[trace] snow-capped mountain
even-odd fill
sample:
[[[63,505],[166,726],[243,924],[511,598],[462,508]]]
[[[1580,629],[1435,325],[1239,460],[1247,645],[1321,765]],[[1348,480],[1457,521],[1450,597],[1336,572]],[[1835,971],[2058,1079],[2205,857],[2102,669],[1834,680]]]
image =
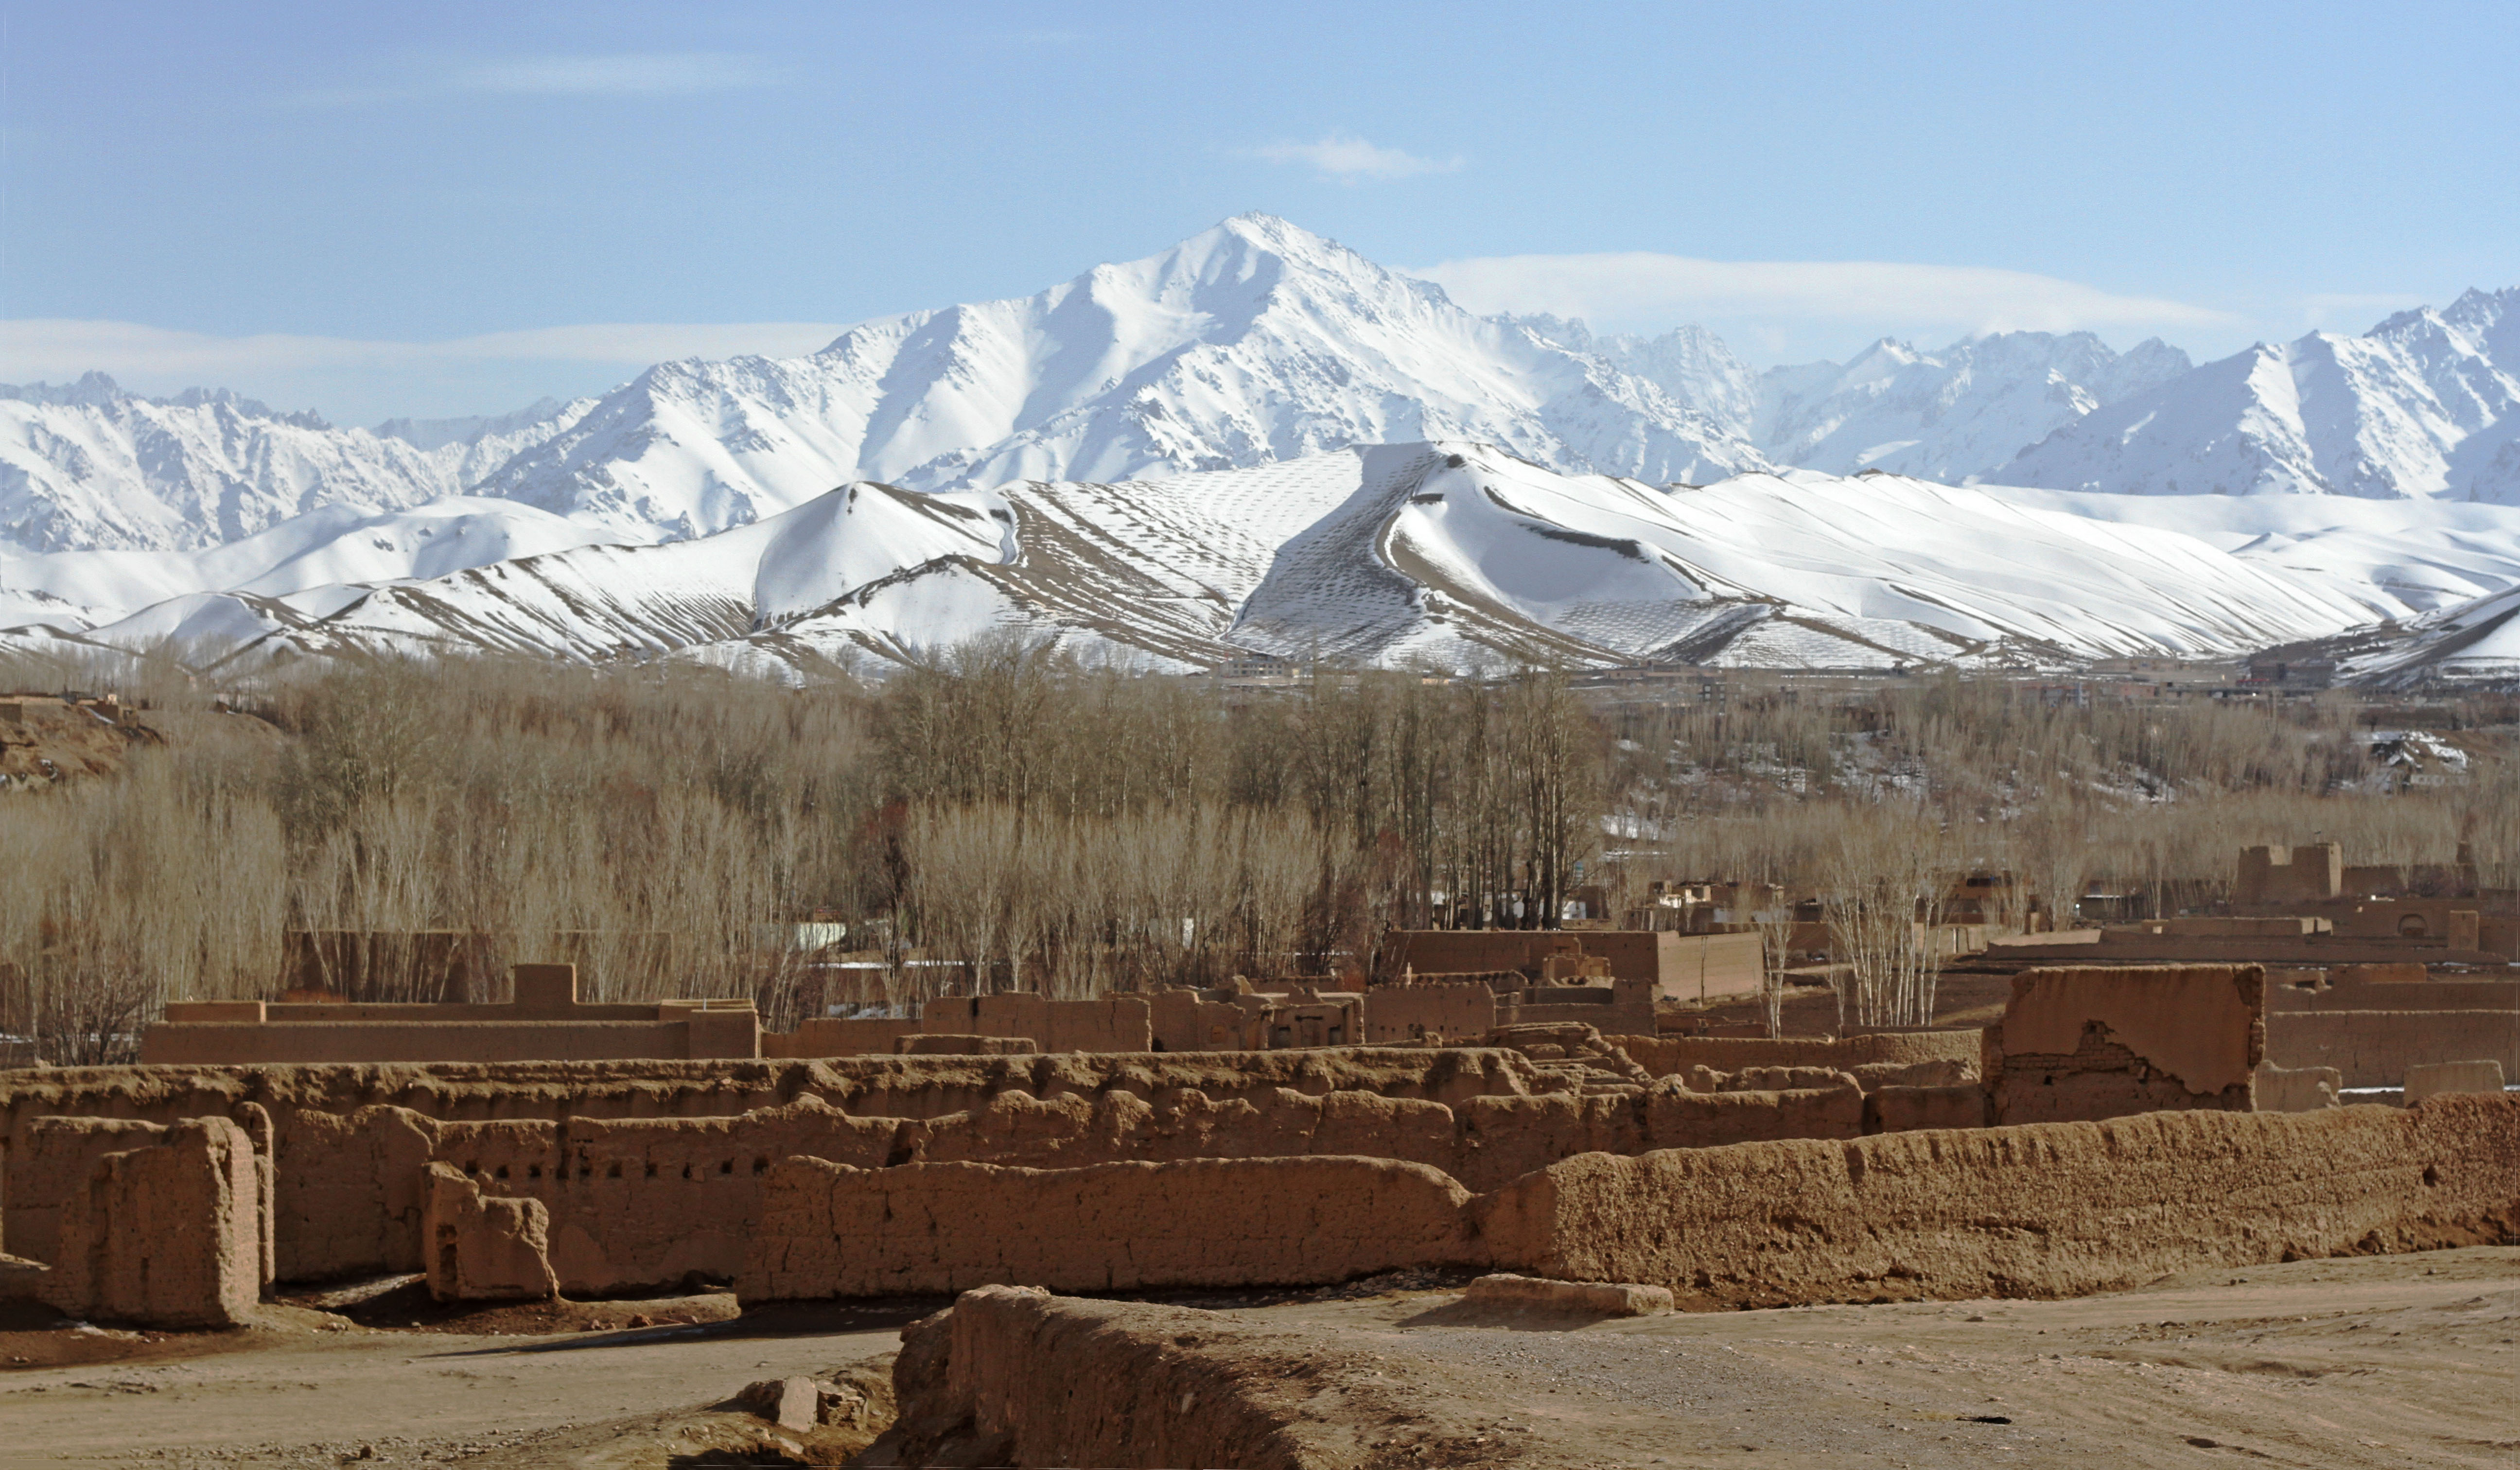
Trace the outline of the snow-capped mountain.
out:
[[[1370,442],[1459,436],[1493,442],[1542,464],[1673,480],[1710,479],[1768,463],[1736,434],[1642,379],[1508,322],[1471,316],[1441,291],[1272,216],[1245,214],[1145,260],[1098,267],[1034,296],[919,312],[857,326],[810,358],[663,364],[608,396],[574,426],[517,458],[482,483],[481,491],[621,527],[697,536],[774,513],[856,477],[928,492],[1060,477],[1099,480],[1251,466]]]
[[[2103,406],[2185,373],[2192,365],[2184,352],[2150,338],[2121,355],[2091,334],[2015,332],[1964,339],[1931,354],[1886,337],[1847,364],[1775,369],[1764,375],[1754,439],[1780,463],[1841,474],[1871,468],[1955,484],[1993,478],[2019,449]]]
[[[1926,352],[1887,338],[1851,361],[1751,371],[1702,328],[1647,338],[1592,334],[1580,321],[1468,315],[1442,292],[1275,217],[1235,218],[1146,260],[1102,266],[1030,297],[918,312],[856,326],[815,355],[662,363],[599,400],[539,404],[508,416],[339,428],[212,390],[155,400],[125,393],[97,374],[68,387],[0,388],[0,542],[28,550],[206,550],[328,505],[378,516],[456,494],[511,501],[586,523],[594,537],[638,542],[691,538],[755,522],[862,478],[927,493],[1066,479],[1103,483],[1280,462],[1353,444],[1457,437],[1497,445],[1543,467],[1691,485],[1780,466],[2144,493],[2287,488],[2520,501],[2520,416],[2512,412],[2516,290],[2392,318],[2363,338],[2314,336],[2200,368],[2155,340],[2118,355],[2088,334],[1999,334]]]
[[[310,413],[285,414],[227,392],[197,390],[166,399],[125,393],[109,377],[91,373],[72,385],[0,386],[0,541],[28,550],[202,550],[250,536],[323,506],[379,514],[460,493],[494,467],[573,421],[590,403],[540,405],[536,411],[424,443],[390,432],[336,428]]]
[[[2253,347],[2099,409],[2023,451],[1998,473],[2006,483],[2159,495],[2311,493],[2380,499],[2434,498],[2520,505],[2520,287],[2495,292],[2469,290],[2445,309],[2424,308],[2393,316],[2359,338],[2315,332],[2289,343]]]
[[[1462,668],[1534,659],[1595,665],[1646,661],[1766,667],[2060,667],[2102,656],[2222,657],[2400,620],[2520,585],[2520,509],[2438,504],[2345,525],[2308,512],[2337,502],[2302,497],[2225,501],[2231,513],[2202,535],[2146,519],[2176,507],[2157,499],[1939,485],[1881,473],[1752,472],[1698,489],[1548,469],[1494,446],[1455,441],[1361,447],[1249,468],[1135,481],[1019,481],[992,489],[924,492],[860,481],[746,526],[662,545],[583,545],[428,576],[309,584],[307,553],[273,560],[281,536],[218,583],[201,556],[183,559],[185,593],[94,627],[60,618],[0,634],[0,646],[35,648],[217,639],[249,659],[283,648],[320,656],[356,649],[510,650],[595,660],[687,657],[723,663],[905,660],[994,629],[1014,629],[1145,668],[1197,669],[1248,654]],[[66,604],[105,602],[92,584],[110,569],[124,590],[151,582],[130,561],[30,557],[5,568],[13,583],[43,581]]]
[[[19,389],[0,415],[0,536],[28,549],[196,548],[250,534],[323,503],[387,512],[458,492],[519,501],[642,540],[701,536],[770,516],[858,478],[932,492],[1028,478],[1113,479],[1262,464],[1365,442],[1459,435],[1496,443],[1542,464],[1693,482],[1769,465],[1739,434],[1635,374],[1454,305],[1438,287],[1398,274],[1275,217],[1245,214],[1142,261],[1101,266],[1034,296],[926,311],[862,324],[809,357],[662,363],[593,404],[544,405],[502,420],[391,422],[374,430],[342,430],[227,397],[141,400],[95,377],[70,389]]]
[[[1963,339],[1932,353],[1887,337],[1842,365],[1831,361],[1752,371],[1702,327],[1683,327],[1657,337],[1594,334],[1583,322],[1535,315],[1513,319],[1548,339],[1596,356],[1665,390],[1675,400],[1732,428],[1776,463],[1844,475],[1871,468],[1958,485],[1989,477],[2024,447],[2104,405],[2182,375],[2193,365],[2184,353],[2152,338],[2120,355],[2090,334],[2004,333]]]

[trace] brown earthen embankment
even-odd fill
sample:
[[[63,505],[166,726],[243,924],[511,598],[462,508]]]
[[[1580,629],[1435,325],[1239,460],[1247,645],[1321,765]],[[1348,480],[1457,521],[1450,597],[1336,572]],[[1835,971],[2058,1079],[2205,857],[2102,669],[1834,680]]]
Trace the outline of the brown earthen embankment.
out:
[[[1974,1068],[1980,1060],[1981,1041],[1975,1027],[1939,1030],[1867,1033],[1838,1038],[1752,1038],[1667,1036],[1606,1036],[1654,1076],[1684,1075],[1696,1065],[1727,1073],[1753,1067],[1804,1066],[1853,1072],[1868,1065],[1951,1061]]]
[[[1555,1277],[1663,1283],[1698,1303],[1734,1305],[1923,1297],[2063,1296],[2115,1288],[2200,1267],[2506,1241],[2520,1235],[2520,1100],[2461,1095],[2411,1109],[2357,1107],[2299,1114],[2171,1112],[2085,1123],[1882,1135],[1842,1143],[1791,1141],[1567,1161],[1481,1199],[1479,1233],[1495,1256]]]
[[[1175,1308],[1064,1299],[1022,1288],[989,1287],[965,1293],[951,1309],[906,1329],[893,1379],[904,1415],[865,1459],[868,1464],[1072,1464],[1105,1466],[1239,1466],[1257,1470],[1303,1470],[1333,1463],[1301,1425],[1322,1365],[1320,1345],[1294,1333],[1235,1332],[1235,1353],[1190,1352],[1217,1333],[1214,1314]]]
[[[27,1117],[56,1114],[170,1121],[254,1101],[274,1110],[347,1112],[371,1104],[392,1104],[440,1119],[721,1116],[785,1103],[810,1091],[844,1112],[922,1119],[961,1111],[1010,1089],[1039,1095],[1125,1091],[1144,1096],[1186,1087],[1212,1096],[1245,1095],[1283,1088],[1311,1093],[1353,1091],[1452,1102],[1470,1096],[1536,1091],[1538,1075],[1518,1052],[1480,1048],[1350,1047],[1263,1052],[1052,1053],[1033,1056],[869,1056],[814,1059],[374,1064],[181,1065],[0,1070],[0,1126],[11,1138]]]

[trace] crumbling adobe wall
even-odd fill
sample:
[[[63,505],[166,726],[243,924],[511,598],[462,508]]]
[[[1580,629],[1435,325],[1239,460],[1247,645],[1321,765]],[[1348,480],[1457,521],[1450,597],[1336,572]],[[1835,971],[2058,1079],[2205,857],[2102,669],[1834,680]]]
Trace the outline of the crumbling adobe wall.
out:
[[[340,1121],[366,1107],[395,1107],[423,1119],[457,1121],[733,1117],[813,1096],[843,1112],[894,1120],[931,1118],[968,1111],[1006,1091],[1040,1096],[1119,1092],[1146,1098],[1186,1087],[1213,1098],[1265,1096],[1282,1089],[1318,1095],[1344,1090],[1451,1102],[1490,1093],[1521,1094],[1548,1084],[1525,1057],[1503,1049],[1356,1048],[1256,1053],[1056,1054],[1035,1057],[902,1056],[704,1062],[361,1064],[294,1066],[63,1068],[0,1072],[0,1150],[10,1162],[0,1181],[0,1243],[47,1238],[45,1185],[28,1182],[28,1132],[41,1117],[61,1116],[158,1123],[212,1114],[240,1117],[260,1106],[276,1131],[283,1211],[274,1227],[280,1276],[296,1281],[365,1270],[417,1270],[418,1189],[379,1180],[413,1178],[428,1152],[384,1170],[376,1158],[335,1159],[367,1148]]]
[[[1235,1049],[1257,1045],[1255,1016],[1229,1002],[1208,1000],[1193,988],[1176,988],[1154,993],[1148,997],[1151,1047],[1170,1052],[1192,1052]]]
[[[0,1223],[0,1247],[15,1256],[48,1263],[57,1260],[63,1209],[86,1188],[95,1165],[107,1155],[156,1145],[165,1135],[166,1125],[129,1120],[48,1117],[34,1120],[7,1151],[5,1174],[0,1174],[0,1196],[7,1204],[5,1223]]]
[[[1853,1137],[1862,1133],[1862,1096],[1851,1088],[1730,1093],[1711,1098],[1666,1083],[1616,1093],[1475,1097],[1457,1107],[1343,1091],[1315,1097],[1285,1090],[1258,1099],[1207,1097],[1194,1091],[1167,1094],[1152,1104],[1131,1096],[1035,1098],[1007,1092],[968,1114],[908,1124],[893,1146],[896,1162],[960,1161],[1063,1168],[1133,1159],[1245,1158],[1357,1154],[1424,1164],[1483,1190],[1581,1152],[1709,1146],[1769,1137]]]
[[[1759,1137],[1855,1137],[1863,1131],[1864,1099],[1851,1087],[1702,1097],[1670,1084],[1623,1094],[1472,1098],[1461,1107],[1345,1091],[1317,1096],[1282,1089],[1257,1100],[1167,1091],[1152,1103],[1126,1092],[1038,1098],[1009,1091],[976,1109],[939,1119],[871,1119],[842,1114],[812,1097],[735,1118],[437,1123],[396,1109],[327,1136],[430,1137],[428,1159],[451,1167],[492,1194],[540,1201],[549,1214],[550,1259],[565,1293],[580,1295],[669,1285],[694,1276],[732,1280],[761,1211],[761,1183],[780,1159],[804,1155],[866,1170],[943,1162],[1071,1170],[1112,1163],[1355,1155],[1424,1165],[1484,1190],[1582,1152],[1718,1145]],[[370,1155],[348,1146],[320,1167],[339,1172],[334,1198],[366,1189],[365,1220],[378,1223],[352,1240],[327,1240],[323,1271],[306,1269],[318,1247],[302,1243],[288,1255],[295,1275],[341,1275],[357,1269],[417,1270],[418,1244],[380,1252],[376,1232],[396,1229],[416,1243],[408,1203],[381,1216]],[[313,1173],[318,1161],[301,1151],[297,1166]]]
[[[537,1201],[548,1214],[549,1259],[563,1292],[580,1295],[674,1285],[696,1277],[731,1282],[742,1266],[744,1235],[758,1218],[760,1185],[776,1159],[802,1154],[872,1168],[887,1164],[909,1120],[852,1118],[810,1096],[790,1104],[731,1118],[632,1120],[575,1119],[563,1124],[528,1121],[440,1125],[434,1158],[497,1195]]]
[[[1039,1284],[1061,1290],[1103,1291],[1173,1287],[1331,1283],[1389,1270],[1478,1263],[1483,1254],[1465,1227],[1469,1192],[1439,1171],[1384,1158],[1319,1157],[1105,1164],[1079,1170],[1041,1171],[973,1164],[927,1164],[868,1171],[805,1157],[773,1165],[738,1291],[745,1301],[955,1292],[985,1284]]]
[[[1919,1298],[2065,1296],[2132,1286],[2182,1270],[2301,1258],[2504,1242],[2520,1234],[2520,1100],[2462,1094],[2409,1109],[2352,1107],[2287,1115],[2186,1110],[2086,1123],[1883,1135],[1846,1142],[1780,1141],[1713,1149],[1573,1158],[1482,1198],[1475,1208],[1481,1237],[1498,1264],[1560,1278],[1655,1282],[1701,1306]]]
[[[2266,1054],[2265,969],[2256,965],[2048,967],[2016,974],[2002,1022],[1986,1033],[1987,1058],[1982,1067],[1991,1097],[1991,1117],[2000,1124],[2093,1120],[2163,1110],[2202,1108],[2246,1111],[2253,1106],[2253,1073]]]
[[[1583,1093],[1509,1050],[1140,1056],[1131,1059],[1040,1057],[883,1059],[839,1081],[878,1080],[860,1100],[933,1100],[942,1090],[969,1103],[938,1117],[847,1112],[806,1089],[782,1101],[781,1088],[811,1075],[791,1066],[784,1076],[562,1078],[496,1091],[498,1079],[407,1068],[252,1077],[253,1094],[272,1099],[278,1138],[272,1231],[277,1275],[292,1282],[423,1270],[427,1166],[449,1164],[494,1196],[539,1200],[548,1212],[550,1259],[564,1291],[580,1295],[735,1275],[765,1175],[778,1159],[802,1154],[870,1169],[936,1161],[1056,1167],[1216,1157],[1368,1155],[1430,1166],[1482,1190],[1582,1152],[1706,1146],[1782,1136],[1853,1137],[1863,1131],[1862,1097],[1840,1087],[1694,1097],[1674,1081]],[[12,1191],[9,1229],[43,1231],[41,1189]],[[199,1096],[201,1077],[158,1077],[153,1105]],[[238,1075],[204,1074],[236,1090],[216,1101],[250,1112]],[[566,1116],[587,1101],[650,1116]],[[1450,1099],[1377,1093],[1352,1084],[1372,1083]],[[307,1101],[382,1099],[335,1113]],[[400,1098],[470,1116],[432,1116]]]
[[[1805,1066],[1849,1072],[1878,1064],[1908,1065],[1942,1061],[1955,1062],[1974,1071],[1980,1060],[1981,1044],[1976,1028],[1924,1031],[1867,1033],[1841,1038],[1783,1039],[1667,1036],[1606,1036],[1655,1076],[1683,1075],[1695,1065],[1729,1073],[1751,1067]]]
[[[58,1149],[54,1155],[76,1182],[59,1201],[49,1269],[13,1270],[10,1285],[68,1315],[165,1327],[210,1327],[240,1324],[252,1314],[263,1285],[260,1183],[251,1136],[225,1117],[206,1117],[165,1126],[94,1130],[123,1147],[74,1163],[77,1150]],[[54,1120],[75,1129],[75,1120]]]
[[[1005,1091],[1044,1097],[1154,1096],[1186,1088],[1219,1101],[1292,1092],[1315,1097],[1348,1091],[1462,1101],[1493,1091],[1516,1095],[1548,1083],[1523,1056],[1505,1050],[1343,1048],[1297,1052],[978,1057],[866,1057],[835,1061],[574,1063],[52,1069],[0,1074],[0,1119],[6,1119],[8,1175],[0,1180],[0,1246],[34,1255],[51,1234],[67,1165],[28,1143],[38,1118],[59,1115],[149,1124],[212,1113],[243,1117],[262,1108],[276,1136],[272,1269],[285,1280],[312,1280],[422,1269],[420,1178],[431,1158],[460,1165],[487,1146],[438,1149],[438,1123],[543,1123],[510,1139],[517,1189],[554,1206],[557,1258],[576,1290],[589,1281],[668,1283],[691,1271],[729,1276],[739,1252],[726,1233],[681,1232],[686,1206],[627,1215],[582,1238],[567,1229],[572,1218],[597,1218],[595,1209],[572,1212],[525,1176],[558,1169],[558,1122],[584,1130],[604,1120],[719,1120],[808,1102],[825,1114],[873,1115],[864,1136],[888,1141],[909,1121],[967,1113]],[[665,1180],[732,1164],[733,1156],[707,1156],[724,1140],[704,1129],[688,1139],[670,1132]],[[748,1199],[727,1215],[726,1196],[749,1191],[751,1180],[716,1175],[704,1206],[724,1220],[748,1217]],[[814,1151],[855,1157],[827,1120],[813,1125]],[[587,1198],[600,1201],[609,1187],[610,1155],[599,1155]],[[744,1170],[784,1144],[770,1136],[741,1167]],[[91,1156],[108,1145],[79,1143]]]
[[[2287,1069],[2263,1061],[2256,1072],[2254,1097],[2257,1112],[2301,1112],[2341,1105],[2337,1092],[2343,1084],[2337,1069],[2325,1067]]]
[[[2398,1087],[2410,1066],[2434,1062],[2492,1059],[2501,1062],[2506,1076],[2520,1076],[2520,1009],[2491,1010],[2330,1010],[2278,1012],[2268,1017],[2268,1055],[2278,1064],[2290,1068],[2324,1066],[2339,1070],[2346,1088]]]
[[[445,1164],[430,1164],[428,1173],[428,1202],[423,1230],[428,1287],[436,1301],[548,1300],[557,1294],[558,1282],[549,1260],[549,1215],[539,1200],[486,1194],[480,1182]]]

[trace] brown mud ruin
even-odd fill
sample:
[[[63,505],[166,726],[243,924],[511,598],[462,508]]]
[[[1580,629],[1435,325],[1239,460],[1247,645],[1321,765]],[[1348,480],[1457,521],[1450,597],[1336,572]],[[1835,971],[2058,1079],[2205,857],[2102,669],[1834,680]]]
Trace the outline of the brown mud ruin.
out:
[[[1655,1031],[1650,950],[1637,974],[1547,974],[1545,984],[1446,977],[1352,992],[1175,992],[1070,1002],[1005,995],[937,1005],[917,1023],[826,1022],[765,1037],[742,1004],[579,1005],[566,966],[522,967],[512,1005],[195,1004],[150,1033],[146,1065],[0,1073],[0,1291],[69,1316],[165,1329],[243,1326],[305,1284],[412,1275],[446,1306],[662,1296],[719,1282],[745,1314],[835,1301],[972,1295],[911,1330],[893,1372],[901,1418],[867,1453],[882,1464],[982,1444],[1022,1463],[1365,1464],[1289,1449],[1287,1406],[1248,1384],[1180,1388],[1201,1415],[1078,1416],[1075,1404],[1031,1401],[1014,1359],[1052,1345],[1151,1382],[1201,1369],[1147,1352],[1204,1314],[1109,1309],[1048,1295],[1328,1288],[1361,1279],[1514,1277],[1474,1291],[1460,1310],[1626,1316],[1651,1311],[2087,1296],[2205,1269],[2508,1243],[2520,1238],[2520,1100],[2502,1094],[2502,1058],[2438,1055],[2494,1036],[2428,1034],[2419,1006],[2375,1030],[2408,1105],[2336,1105],[2346,1070],[2279,1051],[2288,1025],[2365,1010],[2282,1009],[2260,964],[2026,967],[1994,1025],[1770,1040]],[[864,1444],[888,1420],[855,1391],[817,1380],[756,1396],[811,1432],[843,1410]],[[2341,978],[2421,1001],[2460,983]],[[848,1041],[861,1054],[795,1055]]]

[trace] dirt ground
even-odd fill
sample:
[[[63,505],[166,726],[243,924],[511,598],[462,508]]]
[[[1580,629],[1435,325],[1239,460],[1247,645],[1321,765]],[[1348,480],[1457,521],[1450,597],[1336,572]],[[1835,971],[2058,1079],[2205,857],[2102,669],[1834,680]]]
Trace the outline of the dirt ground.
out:
[[[1465,1315],[1453,1290],[1176,1300],[1253,1327],[1314,1333],[1327,1365],[1317,1413],[1369,1465],[2209,1466],[2242,1461],[2295,1467],[2513,1466],[2520,1456],[2520,1247],[2479,1249],[2220,1270],[2084,1300],[1803,1308],[1605,1321]],[[870,1383],[905,1322],[941,1302],[777,1310],[732,1317],[724,1296],[412,1315],[401,1286],[338,1312],[275,1305],[262,1327],[217,1334],[105,1334],[93,1328],[0,1323],[0,1465],[285,1466],[460,1464],[481,1470],[620,1470],[715,1465],[836,1463],[857,1447],[846,1435],[802,1444],[730,1403],[746,1382],[794,1374],[828,1377],[851,1365]]]

